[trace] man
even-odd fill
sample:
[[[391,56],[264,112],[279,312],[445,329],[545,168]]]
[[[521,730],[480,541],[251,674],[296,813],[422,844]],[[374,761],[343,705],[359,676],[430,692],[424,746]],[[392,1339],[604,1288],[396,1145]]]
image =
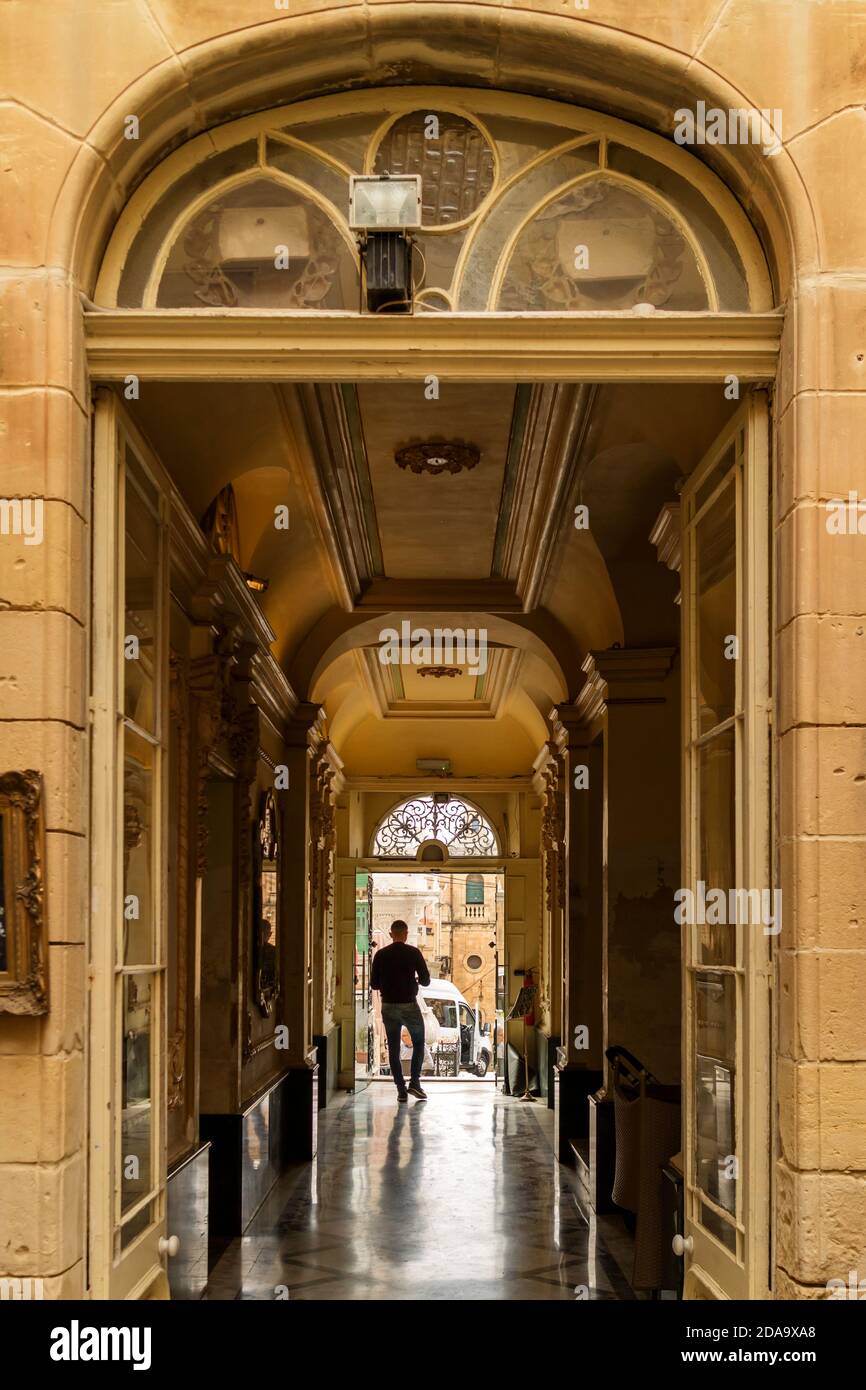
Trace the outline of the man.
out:
[[[377,951],[373,958],[371,976],[371,987],[381,993],[383,1021],[387,1038],[390,1066],[398,1092],[398,1102],[407,1103],[409,1093],[421,1101],[428,1099],[420,1084],[425,1044],[425,1032],[423,1018],[417,1002],[418,984],[430,985],[429,969],[420,950],[407,944],[408,928],[406,921],[398,919],[392,922],[390,929],[392,944]],[[408,1091],[403,1076],[400,1055],[401,1032],[404,1027],[408,1030],[413,1047]]]

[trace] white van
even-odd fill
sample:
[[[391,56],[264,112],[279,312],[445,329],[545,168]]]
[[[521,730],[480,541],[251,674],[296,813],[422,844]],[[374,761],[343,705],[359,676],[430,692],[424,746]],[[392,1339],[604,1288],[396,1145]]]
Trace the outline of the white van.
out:
[[[492,1063],[492,1046],[488,1024],[483,1031],[478,1014],[452,982],[444,980],[431,980],[430,986],[419,986],[419,995],[434,1014],[440,1027],[440,1041],[460,1043],[460,1068],[481,1077],[485,1076]]]

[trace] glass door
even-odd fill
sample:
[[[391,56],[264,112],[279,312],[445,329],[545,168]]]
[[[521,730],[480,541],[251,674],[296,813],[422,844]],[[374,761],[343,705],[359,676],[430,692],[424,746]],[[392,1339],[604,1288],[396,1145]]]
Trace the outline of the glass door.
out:
[[[165,882],[167,723],[168,494],[152,461],[112,395],[101,392],[96,407],[94,441],[92,836],[91,1004],[91,1285],[95,1298],[132,1298],[165,1283]]]
[[[753,392],[682,491],[683,557],[684,890],[677,910],[683,933],[684,987],[684,1056],[687,1296],[751,1298],[765,1296],[768,1276],[769,1190],[769,951],[779,919],[770,877],[770,763],[767,407],[764,394]]]
[[[372,905],[373,883],[372,876],[367,871],[356,870],[356,890],[355,894],[356,928],[354,959],[354,1061],[356,1093],[368,1085],[376,1062],[375,1025],[370,978],[372,946]]]

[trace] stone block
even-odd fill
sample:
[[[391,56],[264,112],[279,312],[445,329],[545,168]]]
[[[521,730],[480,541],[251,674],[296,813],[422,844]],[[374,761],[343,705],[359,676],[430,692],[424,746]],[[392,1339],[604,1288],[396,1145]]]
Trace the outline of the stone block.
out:
[[[729,0],[698,49],[699,60],[736,88],[750,105],[783,109],[782,134],[785,141],[844,107],[861,105],[866,64],[866,17],[861,7],[846,0],[829,0],[819,5],[803,5],[796,0],[761,6],[759,18],[753,0]]]
[[[84,727],[86,720],[86,631],[81,625],[63,613],[51,612],[0,610],[0,707],[4,720],[56,720],[80,728]],[[18,545],[18,538],[0,537],[0,561],[5,559],[7,541],[13,540]]]
[[[779,799],[782,838],[787,839],[811,835],[834,836],[861,836],[866,834],[866,728],[831,727],[795,728],[781,735],[779,742]]]
[[[88,843],[83,836],[51,831],[46,836],[46,871],[45,878],[47,923],[49,942],[61,944],[82,943],[87,939],[88,889]]]
[[[790,1279],[800,1284],[826,1287],[828,1279],[847,1279],[850,1269],[866,1270],[866,1176],[859,1174],[798,1173],[789,1168],[783,1159],[776,1164],[776,1214],[777,1260]]]
[[[51,387],[69,390],[83,410],[87,410],[89,399],[86,376],[82,310],[78,291],[63,271],[49,270],[31,271],[5,270],[0,272],[0,380],[3,386],[19,388]]]
[[[0,169],[5,185],[4,215],[0,229],[0,265],[34,267],[45,265],[49,225],[61,185],[78,148],[78,143],[71,135],[50,123],[37,113],[20,106],[4,104],[3,132],[0,138]]]
[[[74,5],[56,5],[40,22],[27,4],[4,5],[0,27],[0,88],[5,95],[46,113],[59,126],[84,136],[116,97],[136,82],[139,76],[171,56],[170,46],[144,0],[107,3],[103,0],[77,0]]]
[[[866,615],[866,534],[854,533],[836,534],[828,530],[828,523],[835,524],[825,504],[798,504],[777,528],[776,537],[779,553],[779,588],[776,621],[781,629],[796,617],[811,613],[862,616]]]
[[[85,1099],[86,1095],[83,1054],[78,1052],[50,1057],[0,1056],[0,1164],[30,1164],[53,1165],[78,1152],[82,1143],[85,1126]]]
[[[858,196],[833,196],[833,190],[845,187],[850,169],[862,167],[866,158],[866,115],[861,102],[847,110],[836,108],[836,114],[807,130],[788,147],[811,194],[811,202],[818,227],[820,263],[821,269],[862,274],[866,245],[866,199]],[[862,62],[866,65],[866,14],[861,19]]]
[[[783,732],[796,725],[855,725],[863,723],[866,704],[866,618],[823,614],[797,617],[783,629],[778,638],[778,730]],[[864,543],[863,561],[866,566],[866,547]]]
[[[804,393],[794,398],[779,420],[778,427],[779,449],[778,516],[785,516],[797,500],[816,501],[847,497],[851,489],[866,497],[866,469],[863,458],[862,441],[866,433],[866,393],[834,394]]]
[[[781,944],[789,949],[866,950],[866,838],[858,840],[834,839],[800,839],[783,841],[780,848],[784,911]]]
[[[0,720],[0,766],[5,770],[32,768],[42,772],[44,780],[46,830],[61,830],[84,836],[87,831],[87,815],[85,777],[85,734],[63,723],[22,720]]]
[[[87,575],[89,564],[88,536],[81,516],[64,502],[45,501],[39,498],[27,498],[22,501],[22,515],[28,524],[29,536],[9,534],[0,536],[0,608],[43,610],[51,610],[71,616],[80,624],[86,623]],[[41,532],[41,544],[32,543]]]
[[[87,419],[80,406],[67,390],[35,388],[27,391],[0,391],[0,469],[4,497],[40,497],[66,502],[85,520],[89,513],[89,484],[90,470],[87,441]]]

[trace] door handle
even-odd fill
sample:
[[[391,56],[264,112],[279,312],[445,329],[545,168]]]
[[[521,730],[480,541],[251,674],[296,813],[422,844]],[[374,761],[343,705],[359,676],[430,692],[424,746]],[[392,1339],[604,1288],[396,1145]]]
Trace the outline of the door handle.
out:
[[[172,1258],[178,1254],[180,1247],[180,1239],[176,1234],[169,1237],[160,1236],[158,1244],[158,1249],[160,1256],[164,1255]]]
[[[672,1238],[672,1248],[673,1252],[676,1256],[681,1257],[685,1254],[691,1254],[693,1251],[693,1236],[684,1237],[678,1233]]]

